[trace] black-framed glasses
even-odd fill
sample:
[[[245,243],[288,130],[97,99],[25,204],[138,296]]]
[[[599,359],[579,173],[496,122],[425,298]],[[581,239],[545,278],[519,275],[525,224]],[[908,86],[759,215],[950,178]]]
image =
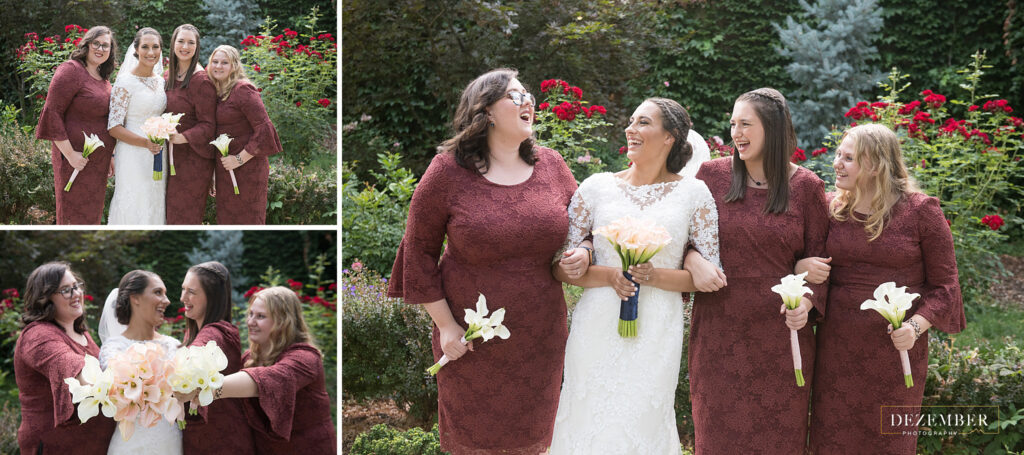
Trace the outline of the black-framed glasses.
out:
[[[525,92],[511,91],[506,94],[512,101],[515,105],[520,106],[526,103],[530,104],[535,105],[535,99],[532,94]]]
[[[111,49],[111,45],[109,44],[102,44],[95,41],[91,42],[90,41],[90,45],[93,49],[101,51],[106,51]]]
[[[61,288],[57,291],[60,295],[67,299],[70,299],[75,291],[82,291],[84,294],[84,283],[78,282],[70,286],[65,286]]]

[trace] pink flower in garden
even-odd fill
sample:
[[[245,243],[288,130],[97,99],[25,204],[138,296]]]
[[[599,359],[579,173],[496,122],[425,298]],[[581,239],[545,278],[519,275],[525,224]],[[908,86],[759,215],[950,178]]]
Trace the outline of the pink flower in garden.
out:
[[[998,230],[1001,226],[1005,224],[1004,220],[998,215],[987,215],[982,218],[981,223],[988,225],[992,231]]]
[[[363,270],[363,264],[357,260],[358,261],[353,262],[351,266],[351,269],[356,272],[359,272]]]
[[[663,83],[665,87],[669,87],[670,85],[669,81],[664,81]]]

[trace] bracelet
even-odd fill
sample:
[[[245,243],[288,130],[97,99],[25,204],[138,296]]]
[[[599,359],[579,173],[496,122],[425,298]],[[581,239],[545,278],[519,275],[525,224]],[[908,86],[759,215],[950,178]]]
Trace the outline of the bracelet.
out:
[[[589,264],[591,265],[595,264],[594,251],[594,249],[589,247],[584,246],[580,246],[580,248],[587,250],[588,254]]]
[[[912,319],[907,319],[905,322],[913,327],[914,332],[915,336],[915,340],[918,339],[921,335],[921,328],[919,324],[911,318]]]
[[[243,162],[242,156],[241,158],[240,154],[235,155],[235,156],[237,160],[239,165],[245,164]]]
[[[216,389],[213,396],[214,400],[220,399],[223,393],[223,387]]]

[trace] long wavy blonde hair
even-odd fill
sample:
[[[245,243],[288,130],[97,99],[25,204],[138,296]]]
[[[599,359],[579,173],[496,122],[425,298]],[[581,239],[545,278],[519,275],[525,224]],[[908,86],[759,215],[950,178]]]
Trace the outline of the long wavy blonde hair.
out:
[[[870,241],[877,239],[881,233],[892,209],[906,193],[920,192],[916,182],[909,174],[903,161],[898,138],[892,130],[880,124],[867,124],[854,127],[845,132],[841,140],[853,140],[854,158],[860,169],[853,192],[837,188],[835,197],[830,204],[830,215],[838,221],[854,220],[865,223],[864,228]],[[874,186],[874,194],[870,202],[872,213],[864,218],[853,210],[865,196],[860,189],[864,183]]]
[[[276,362],[281,353],[294,343],[307,343],[318,349],[302,314],[302,304],[295,292],[285,287],[278,286],[262,290],[253,295],[250,301],[250,306],[258,299],[263,302],[273,322],[273,327],[268,336],[268,341],[262,344],[253,342],[250,337],[250,356],[244,367],[263,366],[269,366]]]
[[[243,81],[248,81],[243,65],[241,64],[239,51],[234,47],[227,45],[221,45],[216,47],[209,57],[207,67],[208,73],[214,57],[218,52],[223,52],[231,63],[232,69],[225,81],[219,81],[212,77],[210,79],[214,86],[221,101],[225,101],[230,96],[231,92],[238,82]]]

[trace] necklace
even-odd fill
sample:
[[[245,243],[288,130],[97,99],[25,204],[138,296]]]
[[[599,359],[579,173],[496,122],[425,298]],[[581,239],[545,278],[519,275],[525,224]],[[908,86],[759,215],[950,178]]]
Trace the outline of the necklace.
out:
[[[755,180],[749,173],[748,175],[748,179],[757,186],[759,187],[764,185],[767,182],[763,182]]]

